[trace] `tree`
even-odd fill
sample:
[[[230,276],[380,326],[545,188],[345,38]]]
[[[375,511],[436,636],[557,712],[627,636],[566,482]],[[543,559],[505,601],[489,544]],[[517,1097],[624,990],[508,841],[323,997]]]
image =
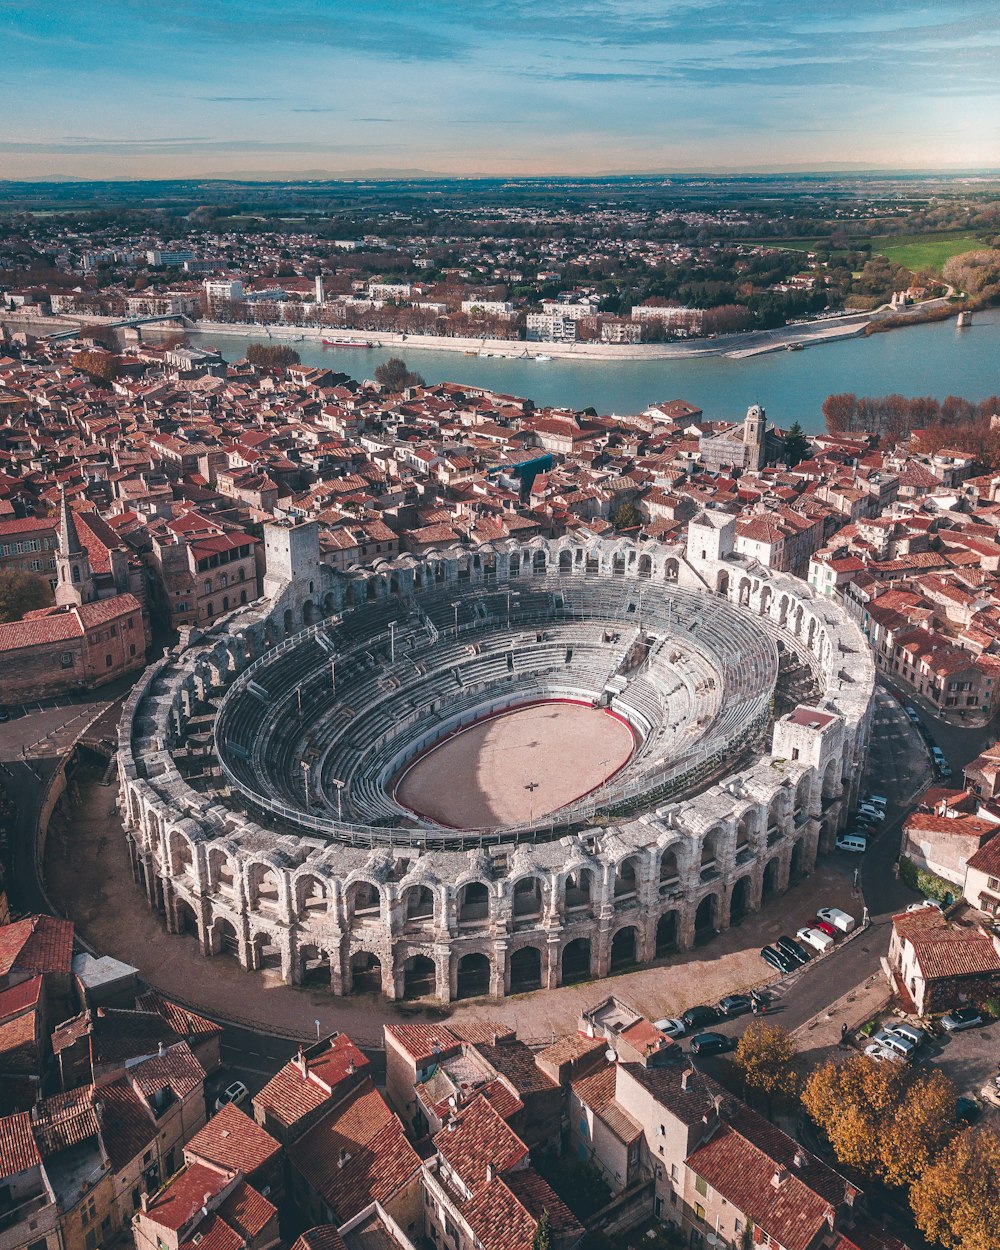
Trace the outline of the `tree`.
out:
[[[416,387],[425,385],[424,378],[418,373],[409,371],[403,359],[393,357],[376,368],[375,375],[376,380],[388,391],[393,394],[398,393],[410,387]]]
[[[910,1203],[917,1226],[926,1237],[951,1250],[998,1250],[1000,1246],[1000,1136],[995,1129],[985,1127],[979,1130],[967,1129],[959,1134],[914,1184],[910,1191]]]
[[[824,1131],[841,1163],[891,1186],[912,1184],[943,1151],[954,1131],[954,1109],[957,1090],[938,1070],[916,1072],[893,1062],[876,1063],[866,1056],[856,1055],[840,1066],[831,1061],[811,1073],[802,1095],[803,1105],[816,1124]]]
[[[89,350],[77,353],[73,358],[73,366],[84,372],[94,381],[106,386],[120,375],[122,367],[121,358],[108,352],[97,350]]]
[[[809,453],[809,443],[799,422],[795,420],[785,434],[783,452],[785,462],[790,468],[798,465]]]
[[[735,1062],[742,1072],[747,1088],[762,1092],[770,1102],[774,1098],[793,1099],[798,1091],[798,1076],[794,1064],[796,1053],[795,1044],[787,1032],[780,1027],[758,1020],[750,1023],[738,1043],[734,1057]]]
[[[626,530],[635,528],[640,524],[641,518],[634,504],[628,501],[621,503],[611,516],[610,520],[617,531]]]
[[[0,624],[20,619],[27,612],[50,606],[54,600],[48,581],[42,577],[32,574],[13,571],[0,571]]]
[[[552,1250],[552,1243],[549,1212],[547,1208],[542,1211],[535,1231],[532,1244],[532,1250]]]
[[[299,364],[301,358],[297,351],[285,345],[254,344],[247,350],[246,357],[248,362],[258,368],[273,369],[285,369],[290,366]]]

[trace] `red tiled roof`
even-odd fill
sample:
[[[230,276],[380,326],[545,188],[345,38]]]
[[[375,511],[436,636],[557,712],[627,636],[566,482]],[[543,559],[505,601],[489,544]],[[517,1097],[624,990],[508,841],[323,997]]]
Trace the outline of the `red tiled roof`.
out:
[[[579,1100],[593,1111],[615,1137],[624,1144],[629,1144],[642,1136],[643,1128],[615,1101],[616,1070],[614,1065],[604,1065],[596,1071],[573,1082],[571,1088]]]
[[[234,1104],[230,1103],[208,1121],[185,1146],[185,1157],[193,1157],[250,1175],[273,1159],[281,1150],[281,1145]]]
[[[346,1250],[346,1245],[336,1228],[331,1225],[319,1225],[308,1230],[299,1236],[292,1246],[291,1250]]]
[[[30,1112],[23,1112],[0,1118],[0,1179],[7,1179],[27,1170],[40,1165],[41,1159],[32,1131],[32,1121]]]
[[[206,1195],[216,1196],[232,1179],[232,1175],[221,1174],[215,1169],[196,1163],[188,1165],[177,1173],[151,1202],[146,1214],[150,1220],[166,1228],[178,1231],[191,1220],[205,1201]]]
[[[0,976],[7,976],[13,971],[27,972],[37,974],[67,974],[71,971],[74,928],[72,922],[42,915],[28,917],[0,928]]]
[[[526,1146],[505,1122],[487,1099],[479,1096],[458,1110],[450,1122],[433,1137],[434,1144],[452,1169],[474,1192],[484,1180],[488,1163],[492,1165],[500,1174],[526,1158],[528,1151]]]

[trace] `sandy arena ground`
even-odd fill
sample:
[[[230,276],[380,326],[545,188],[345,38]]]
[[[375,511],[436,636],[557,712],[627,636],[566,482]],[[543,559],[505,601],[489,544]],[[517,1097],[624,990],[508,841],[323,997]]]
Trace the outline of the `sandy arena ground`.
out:
[[[541,818],[594,789],[626,763],[635,747],[629,726],[609,712],[570,702],[554,701],[521,708],[478,723],[450,737],[417,760],[402,775],[395,788],[395,798],[410,810],[453,828],[476,829],[516,824]]]

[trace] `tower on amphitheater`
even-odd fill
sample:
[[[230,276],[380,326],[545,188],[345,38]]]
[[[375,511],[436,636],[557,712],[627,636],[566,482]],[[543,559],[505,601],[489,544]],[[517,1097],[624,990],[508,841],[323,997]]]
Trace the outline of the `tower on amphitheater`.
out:
[[[136,881],[172,932],[188,932],[206,957],[233,955],[246,969],[327,988],[335,995],[376,989],[391,999],[497,996],[609,974],[706,941],[812,870],[818,854],[830,848],[858,792],[868,741],[874,671],[865,639],[843,610],[796,579],[764,569],[733,551],[733,518],[707,509],[692,520],[685,548],[618,539],[505,541],[405,555],[341,573],[321,562],[315,524],[266,526],[266,597],[227,616],[149,669],[128,700],[120,728],[120,803]]]

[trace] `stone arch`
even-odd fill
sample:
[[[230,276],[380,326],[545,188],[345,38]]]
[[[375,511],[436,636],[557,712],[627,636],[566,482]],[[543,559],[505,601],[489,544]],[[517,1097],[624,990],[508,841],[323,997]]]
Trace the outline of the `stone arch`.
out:
[[[265,929],[254,934],[252,941],[252,966],[259,971],[281,971],[281,952],[272,935]]]
[[[778,855],[774,857],[765,864],[762,877],[761,897],[762,901],[774,896],[779,891],[780,875],[780,863]]]
[[[842,784],[837,760],[833,758],[828,761],[823,775],[822,790],[822,798],[825,805],[832,802],[841,796]]]
[[[176,828],[172,828],[169,832],[169,855],[171,876],[177,876],[188,873],[194,874],[194,855],[192,845],[184,834]]]
[[[595,893],[596,877],[594,870],[589,868],[580,868],[567,873],[564,884],[564,909],[567,916],[577,916],[588,914],[592,911]]]
[[[529,874],[514,881],[512,888],[512,914],[515,922],[541,918],[544,907],[545,897],[544,884],[540,876]]]
[[[696,908],[695,917],[695,942],[702,942],[713,936],[719,929],[719,899],[717,894],[711,893],[703,897]]]
[[[735,848],[737,860],[742,853],[750,853],[755,823],[755,814],[753,809],[747,809],[739,817],[736,824]]]
[[[542,954],[538,947],[528,945],[514,951],[510,959],[510,992],[514,994],[532,991],[542,987]]]
[[[572,554],[570,550],[564,548],[559,554],[558,570],[560,574],[570,573],[572,570]]]
[[[624,577],[626,569],[626,565],[624,552],[620,550],[614,553],[612,559],[612,576]]]
[[[328,952],[315,945],[304,945],[299,948],[299,978],[300,984],[328,987],[332,984],[332,973],[330,957]]]
[[[797,815],[807,815],[810,801],[812,786],[812,778],[810,773],[803,773],[796,786],[794,800],[794,808]]]
[[[719,874],[722,855],[722,841],[724,833],[721,827],[715,826],[704,835],[701,846],[700,869],[702,879],[706,880]]]
[[[210,889],[229,895],[236,895],[237,868],[224,849],[216,847],[210,849],[208,853],[208,861],[210,885]]]
[[[659,889],[661,894],[668,892],[679,884],[680,876],[680,862],[678,858],[678,851],[683,845],[679,843],[673,843],[662,851],[660,855],[658,873]]]
[[[490,993],[491,962],[488,956],[481,952],[471,952],[459,957],[456,964],[456,988],[455,997],[461,999],[485,996]]]
[[[624,926],[616,932],[612,940],[610,952],[610,969],[611,973],[636,965],[638,954],[638,930],[633,926]]]
[[[247,893],[250,910],[277,910],[280,906],[280,879],[277,870],[267,863],[257,861],[250,864],[247,870]]]
[[[544,575],[547,568],[547,556],[546,552],[543,548],[539,548],[534,551],[532,559],[532,570],[535,575]]]
[[[586,575],[600,575],[601,569],[601,561],[599,553],[589,550],[586,556],[586,564],[585,571]]]
[[[425,926],[433,923],[435,910],[434,892],[427,885],[416,885],[408,888],[404,893],[402,899],[403,916],[405,924],[413,926]]]
[[[751,582],[749,578],[743,576],[738,583],[738,604],[742,607],[748,607],[750,602],[751,588]]]
[[[369,576],[365,582],[365,601],[370,604],[377,599],[377,588],[375,576]]]
[[[561,984],[567,985],[591,979],[591,943],[589,938],[574,938],[564,946],[561,956]]]
[[[197,916],[194,909],[186,899],[177,896],[174,903],[174,914],[175,926],[177,933],[190,935],[200,937],[200,929]]]
[[[674,558],[670,558],[665,561],[664,568],[664,580],[667,582],[677,582],[679,574],[679,561]]]
[[[648,553],[644,553],[639,559],[637,569],[637,577],[649,579],[652,575],[652,558]]]
[[[376,924],[380,918],[382,899],[381,891],[378,885],[366,879],[358,879],[351,883],[345,891],[345,904],[348,923],[353,926]]]
[[[519,552],[513,552],[510,556],[508,561],[509,577],[519,577],[521,570],[521,558]]]
[[[421,954],[416,954],[405,960],[402,967],[402,995],[404,999],[415,999],[433,996],[436,991],[436,966],[433,959]]]
[[[767,821],[767,833],[768,843],[771,844],[783,835],[787,800],[783,789],[773,795],[768,806]]]
[[[764,585],[761,590],[759,602],[759,611],[762,616],[769,614],[771,604],[773,596],[773,592],[770,586]]]
[[[239,937],[233,923],[224,917],[217,917],[211,926],[209,948],[212,955],[229,955],[239,959],[240,949]]]
[[[801,633],[804,616],[804,609],[801,603],[796,605],[795,611],[793,616],[792,631],[795,637],[799,637]]]
[[[616,864],[614,877],[613,892],[616,905],[621,905],[635,899],[641,889],[642,865],[639,855],[630,855]]]
[[[737,924],[749,913],[751,901],[750,888],[750,879],[748,875],[744,875],[736,880],[732,887],[730,898],[730,924]]]
[[[325,883],[313,873],[302,873],[295,882],[296,912],[299,917],[305,918],[312,914],[327,912],[329,900]]]
[[[322,610],[325,617],[333,615],[336,611],[336,597],[333,591],[329,591],[323,598],[322,603]]]
[[[793,843],[791,850],[789,864],[789,879],[797,879],[807,874],[805,855],[804,839],[800,838]]]
[[[480,927],[488,924],[490,917],[490,893],[488,885],[481,881],[471,881],[459,888],[456,899],[456,918],[460,927]]]
[[[787,620],[790,603],[789,597],[783,594],[779,602],[778,624],[780,628],[785,628],[787,624]]]
[[[318,619],[318,612],[312,599],[307,599],[303,605],[302,612],[303,627],[308,627],[314,625]]]
[[[382,988],[382,980],[381,961],[376,953],[363,949],[352,953],[350,957],[351,993],[379,993]]]
[[[283,629],[286,637],[290,636],[294,631],[294,617],[291,608],[286,608],[283,614]]]
[[[657,957],[663,956],[677,949],[679,923],[677,910],[670,910],[662,914],[657,923],[655,938],[655,953]]]

